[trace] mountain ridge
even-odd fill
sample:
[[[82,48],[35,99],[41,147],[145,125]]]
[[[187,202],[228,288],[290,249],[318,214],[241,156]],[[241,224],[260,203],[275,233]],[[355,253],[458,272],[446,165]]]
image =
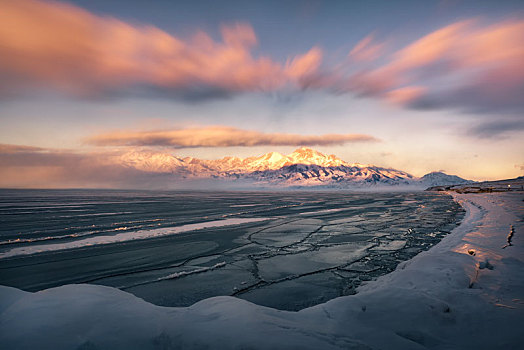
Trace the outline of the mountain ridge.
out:
[[[149,151],[131,151],[120,156],[115,160],[121,165],[144,172],[170,174],[176,177],[187,179],[196,178],[207,178],[220,179],[232,181],[242,179],[257,185],[287,187],[291,186],[306,187],[328,186],[345,188],[382,185],[387,186],[411,186],[426,187],[442,185],[472,183],[455,175],[448,175],[442,172],[431,172],[419,178],[401,170],[357,163],[350,163],[343,160],[334,155],[327,155],[307,147],[300,147],[288,155],[284,155],[278,152],[270,152],[259,156],[243,158],[235,157],[226,157],[214,160],[208,160],[189,157],[182,158],[166,153],[161,153]]]

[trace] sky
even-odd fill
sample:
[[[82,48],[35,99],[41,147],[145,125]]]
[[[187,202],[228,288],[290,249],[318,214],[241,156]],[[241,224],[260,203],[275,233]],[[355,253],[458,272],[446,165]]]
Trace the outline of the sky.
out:
[[[472,180],[493,180],[524,175],[524,3],[520,1],[198,1],[120,1],[80,0],[74,1],[0,0],[0,187],[46,187],[60,176],[79,177],[79,171],[63,171],[136,149],[209,159],[227,156],[253,156],[275,151],[288,154],[303,144],[348,161],[400,169],[418,176],[440,170]],[[107,169],[117,179],[119,172]]]

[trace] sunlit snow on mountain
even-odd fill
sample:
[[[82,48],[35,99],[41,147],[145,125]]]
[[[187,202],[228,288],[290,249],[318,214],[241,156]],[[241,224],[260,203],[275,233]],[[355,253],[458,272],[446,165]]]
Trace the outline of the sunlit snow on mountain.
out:
[[[172,174],[174,179],[185,179],[206,178],[221,179],[234,183],[235,180],[245,180],[255,185],[277,187],[310,187],[355,188],[373,186],[417,187],[422,188],[438,185],[469,183],[469,181],[453,175],[448,175],[441,172],[434,172],[419,178],[401,170],[357,163],[349,163],[333,155],[327,155],[310,148],[302,147],[287,155],[276,152],[271,152],[258,157],[239,158],[235,157],[227,157],[216,160],[206,160],[189,157],[181,158],[170,154],[147,151],[133,151],[118,157],[116,161],[124,166],[148,173]]]

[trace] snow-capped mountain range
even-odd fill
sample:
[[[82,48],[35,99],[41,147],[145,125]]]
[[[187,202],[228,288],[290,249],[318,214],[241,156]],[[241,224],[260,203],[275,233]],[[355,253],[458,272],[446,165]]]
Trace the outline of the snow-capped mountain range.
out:
[[[293,186],[300,187],[316,187],[316,186],[341,188],[362,187],[381,185],[411,186],[424,187],[440,185],[460,184],[472,182],[459,177],[438,172],[428,173],[419,179],[406,172],[394,169],[356,163],[348,163],[333,155],[327,155],[306,147],[301,147],[290,154],[284,155],[277,152],[271,152],[258,157],[239,158],[235,157],[227,157],[216,160],[206,160],[189,157],[182,158],[169,154],[144,151],[133,151],[117,157],[116,162],[126,167],[133,168],[140,171],[152,173],[173,174],[174,177],[187,179],[198,178],[206,178],[221,179],[229,181],[244,180],[251,182],[255,185],[287,187]]]

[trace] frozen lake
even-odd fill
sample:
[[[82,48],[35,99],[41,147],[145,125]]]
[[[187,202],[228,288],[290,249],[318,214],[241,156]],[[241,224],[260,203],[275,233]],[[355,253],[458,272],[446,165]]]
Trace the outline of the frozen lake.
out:
[[[169,306],[187,306],[212,296],[231,295],[262,305],[288,310],[299,310],[344,295],[353,294],[359,285],[393,270],[397,264],[432,246],[455,227],[464,212],[448,195],[434,193],[254,192],[172,192],[81,190],[1,190],[0,195],[0,284],[35,291],[71,283],[90,283],[117,287],[158,305]]]

